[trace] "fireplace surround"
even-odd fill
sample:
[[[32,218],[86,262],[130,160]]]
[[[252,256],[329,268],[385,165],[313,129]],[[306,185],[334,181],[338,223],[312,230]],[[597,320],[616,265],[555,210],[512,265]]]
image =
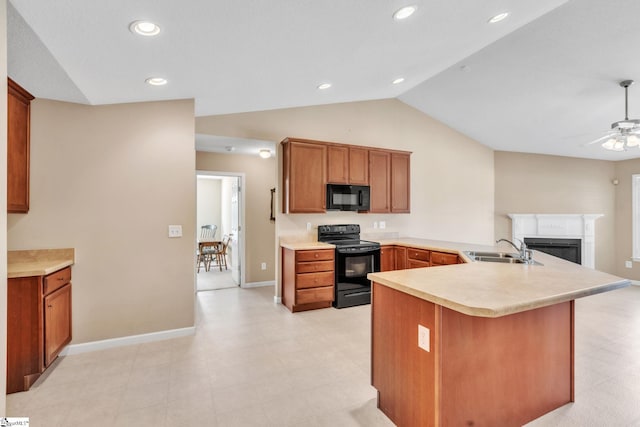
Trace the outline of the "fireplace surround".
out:
[[[526,238],[551,239],[580,239],[580,244],[581,264],[586,267],[595,268],[595,220],[605,215],[602,214],[507,214],[512,220],[512,237],[522,241]]]

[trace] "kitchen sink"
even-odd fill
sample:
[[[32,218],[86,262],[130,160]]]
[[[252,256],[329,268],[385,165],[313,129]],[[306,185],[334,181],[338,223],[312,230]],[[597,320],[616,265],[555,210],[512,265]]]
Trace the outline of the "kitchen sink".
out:
[[[464,253],[471,259],[475,261],[486,262],[502,263],[519,264],[523,264],[542,265],[540,262],[534,261],[527,262],[521,259],[517,253],[495,252],[467,251]]]

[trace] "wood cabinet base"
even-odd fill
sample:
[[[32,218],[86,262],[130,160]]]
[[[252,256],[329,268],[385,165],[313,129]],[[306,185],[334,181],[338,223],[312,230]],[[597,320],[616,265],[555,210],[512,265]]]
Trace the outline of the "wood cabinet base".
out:
[[[8,279],[7,292],[7,393],[27,391],[71,340],[71,269],[68,267],[50,275]]]
[[[374,282],[372,300],[372,384],[378,391],[378,406],[397,426],[456,426],[461,425],[520,426],[573,400],[574,320],[574,301],[496,318],[487,318],[468,316]],[[418,324],[430,329],[430,348],[427,352],[418,346]]]

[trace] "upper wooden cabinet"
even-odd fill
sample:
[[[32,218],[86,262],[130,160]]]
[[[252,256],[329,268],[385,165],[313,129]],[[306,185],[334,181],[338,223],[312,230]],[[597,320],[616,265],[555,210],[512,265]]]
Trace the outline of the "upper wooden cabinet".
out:
[[[309,141],[287,138],[282,142],[283,150],[283,213],[325,213],[326,184],[326,171],[327,145],[315,143]]]
[[[391,173],[391,155],[388,151],[370,150],[369,154],[370,208],[370,213],[386,213],[390,212],[390,191],[391,187],[390,183]]]
[[[10,78],[8,79],[7,116],[7,208],[9,213],[27,213],[29,209],[29,188],[30,140],[30,103],[34,97]]]
[[[369,178],[368,149],[354,146],[340,145],[328,145],[327,150],[327,182],[334,184],[365,185],[369,185]]]
[[[410,155],[405,153],[394,153],[391,154],[391,212],[396,213],[410,213]]]
[[[381,149],[294,138],[287,138],[282,141],[283,163],[283,200],[282,213],[326,213],[326,184],[369,185],[371,190],[370,213],[410,213],[410,152]]]
[[[371,188],[371,203],[370,212],[375,213],[410,213],[410,153],[378,150],[369,150],[369,171],[370,175],[369,179]]]

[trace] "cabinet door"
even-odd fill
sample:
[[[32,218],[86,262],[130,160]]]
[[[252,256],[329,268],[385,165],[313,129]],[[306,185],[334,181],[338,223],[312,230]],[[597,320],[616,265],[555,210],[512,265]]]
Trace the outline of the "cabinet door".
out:
[[[391,156],[389,152],[374,150],[369,150],[369,164],[370,196],[370,212],[375,213],[385,213],[390,212],[390,174]]]
[[[57,356],[66,344],[70,342],[72,337],[71,326],[71,284],[67,284],[54,292],[44,297],[44,333],[45,367],[49,365]]]
[[[289,148],[285,148],[285,169],[283,175],[285,192],[284,197],[284,213],[325,213],[326,185],[326,145],[292,141],[287,143]]]
[[[410,213],[410,155],[402,153],[391,153],[391,212],[398,213]]]
[[[369,185],[369,150],[365,148],[353,147],[349,147],[349,183],[353,185]]]
[[[381,246],[380,256],[381,270],[382,272],[395,270],[395,246]]]
[[[27,213],[29,209],[29,186],[30,144],[30,102],[34,97],[9,78],[8,83],[7,114],[7,209],[9,213]]]
[[[348,184],[349,176],[349,150],[347,146],[328,145],[327,150],[327,177],[328,183],[341,184]]]
[[[407,248],[402,246],[396,246],[395,251],[395,266],[397,270],[406,269],[407,267]]]

